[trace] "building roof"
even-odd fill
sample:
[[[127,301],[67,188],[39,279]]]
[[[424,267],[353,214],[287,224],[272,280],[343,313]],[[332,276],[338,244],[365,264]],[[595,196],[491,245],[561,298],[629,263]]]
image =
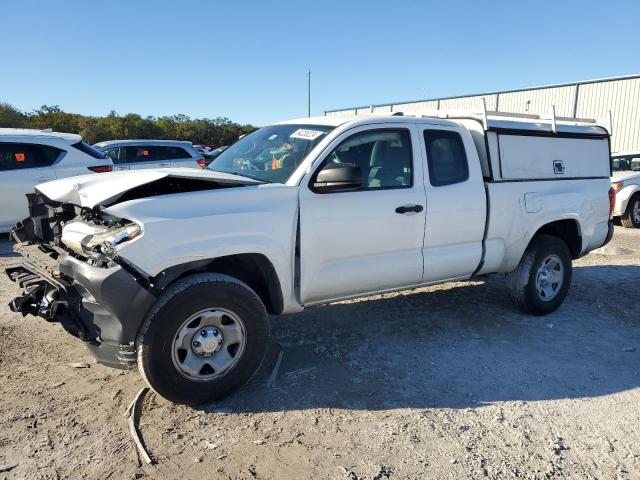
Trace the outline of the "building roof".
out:
[[[459,95],[443,97],[436,97],[425,99],[399,101],[348,107],[330,110],[326,110],[325,113],[338,112],[349,110],[354,110],[373,107],[382,107],[401,104],[407,104],[423,102],[431,102],[441,100],[449,100],[472,97],[490,96],[491,95],[538,90],[590,84],[640,78],[640,74],[633,74],[624,76],[610,77],[564,83],[554,84],[524,88],[491,91],[487,92]]]

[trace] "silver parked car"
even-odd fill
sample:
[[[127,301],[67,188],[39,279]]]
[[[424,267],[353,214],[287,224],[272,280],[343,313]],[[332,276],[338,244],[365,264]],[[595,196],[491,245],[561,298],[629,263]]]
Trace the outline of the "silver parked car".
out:
[[[204,156],[190,142],[169,140],[114,140],[97,143],[93,146],[113,160],[114,170],[124,170],[150,168],[177,167],[203,168],[205,164]]]

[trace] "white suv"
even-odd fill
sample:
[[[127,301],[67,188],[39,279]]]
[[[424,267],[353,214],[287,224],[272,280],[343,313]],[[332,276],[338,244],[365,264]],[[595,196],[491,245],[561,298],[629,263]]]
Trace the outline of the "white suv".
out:
[[[125,170],[151,168],[176,167],[205,168],[205,161],[203,155],[190,142],[169,140],[112,140],[98,143],[93,146],[112,159],[115,170]]]
[[[32,192],[35,185],[59,178],[110,171],[114,168],[112,162],[100,152],[82,141],[82,136],[39,130],[0,128],[0,190],[2,194],[0,205],[0,233],[8,232],[14,224],[28,215],[28,204],[24,194]]]

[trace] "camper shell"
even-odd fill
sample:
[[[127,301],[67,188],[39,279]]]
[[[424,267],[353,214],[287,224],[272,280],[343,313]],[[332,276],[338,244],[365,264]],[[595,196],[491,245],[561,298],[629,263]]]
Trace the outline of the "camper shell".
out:
[[[600,178],[611,175],[611,165],[602,163],[603,156],[610,158],[610,136],[607,128],[594,119],[588,119],[520,114],[493,111],[453,110],[434,110],[417,114],[413,112],[406,115],[421,118],[449,119],[465,127],[471,134],[479,156],[483,177],[488,181],[507,181],[594,178]],[[392,116],[405,116],[404,112],[394,112]],[[557,168],[549,170],[549,161]]]

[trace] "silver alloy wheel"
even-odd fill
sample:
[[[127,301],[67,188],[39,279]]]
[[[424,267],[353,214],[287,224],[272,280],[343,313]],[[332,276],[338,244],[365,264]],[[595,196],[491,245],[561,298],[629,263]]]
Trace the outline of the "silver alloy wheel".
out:
[[[172,354],[172,361],[178,372],[190,380],[205,382],[211,381],[224,375],[235,366],[243,354],[246,344],[246,335],[244,323],[234,312],[221,308],[211,308],[195,313],[185,320],[177,332],[173,343]]]
[[[636,200],[633,205],[632,214],[634,222],[638,225],[640,224],[640,200]]]
[[[557,295],[561,288],[564,280],[564,266],[560,258],[556,254],[551,254],[544,258],[539,267],[536,276],[536,290],[540,299],[544,301],[550,301]]]

